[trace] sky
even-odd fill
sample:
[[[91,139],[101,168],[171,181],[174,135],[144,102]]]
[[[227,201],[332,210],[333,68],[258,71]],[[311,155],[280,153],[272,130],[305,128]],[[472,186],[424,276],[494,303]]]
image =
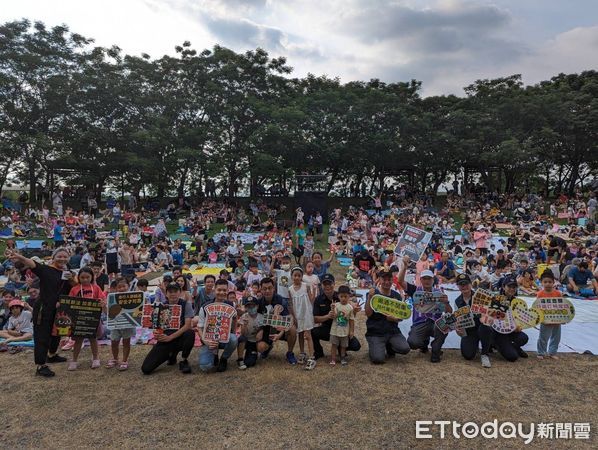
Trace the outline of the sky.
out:
[[[525,84],[532,84],[561,73],[569,73],[598,68],[598,0],[179,0],[1,0],[0,23],[24,18],[42,21],[48,25],[67,24],[72,31],[94,39],[97,45],[106,46],[117,45],[129,54],[147,53],[157,58],[165,54],[174,55],[174,47],[188,40],[197,51],[219,44],[239,52],[262,47],[273,56],[286,56],[288,64],[294,68],[292,76],[302,77],[309,73],[338,77],[343,81],[379,79],[388,82],[419,80],[423,82],[423,95],[452,94],[463,95],[463,88],[478,79],[493,78],[521,73]]]

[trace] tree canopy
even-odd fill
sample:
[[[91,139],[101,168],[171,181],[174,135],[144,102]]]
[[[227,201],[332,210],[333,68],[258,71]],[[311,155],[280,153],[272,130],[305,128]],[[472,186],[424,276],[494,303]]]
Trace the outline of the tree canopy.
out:
[[[295,79],[285,58],[272,58],[261,48],[241,54],[220,46],[196,52],[189,41],[175,47],[176,55],[153,59],[148,55],[126,56],[119,47],[105,48],[94,46],[92,40],[70,31],[65,25],[49,28],[42,23],[25,20],[0,24],[0,188],[12,174],[29,186],[32,199],[44,188],[53,190],[56,177],[64,183],[85,187],[99,195],[110,185],[138,195],[142,191],[154,195],[202,195],[208,179],[218,184],[225,195],[234,196],[245,190],[254,195],[259,185],[279,184],[289,190],[296,174],[325,174],[328,189],[351,195],[369,194],[384,187],[388,180],[399,180],[433,193],[445,182],[456,175],[469,184],[473,173],[489,188],[510,193],[521,187],[570,192],[598,173],[598,72],[592,70],[576,74],[561,74],[532,86],[524,86],[520,75],[477,81],[464,88],[465,96],[420,96],[420,81],[386,83],[376,79],[341,83],[339,79],[313,75]]]

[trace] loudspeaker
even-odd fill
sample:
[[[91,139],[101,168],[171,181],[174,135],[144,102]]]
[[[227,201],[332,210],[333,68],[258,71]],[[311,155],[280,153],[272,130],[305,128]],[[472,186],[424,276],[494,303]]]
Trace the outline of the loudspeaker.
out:
[[[305,214],[305,224],[310,214],[314,214],[319,211],[323,218],[324,223],[328,223],[328,208],[327,203],[328,197],[325,192],[295,192],[295,209],[301,207]]]

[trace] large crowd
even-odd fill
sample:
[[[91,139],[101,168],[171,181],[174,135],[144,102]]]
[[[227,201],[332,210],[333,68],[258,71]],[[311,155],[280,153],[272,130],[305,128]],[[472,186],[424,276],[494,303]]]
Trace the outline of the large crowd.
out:
[[[598,204],[595,193],[577,192],[572,198],[562,195],[550,202],[537,195],[501,195],[489,193],[458,195],[458,189],[448,195],[444,207],[435,208],[430,197],[401,188],[372,197],[370,207],[337,208],[326,215],[297,208],[293,214],[280,205],[256,201],[246,207],[210,198],[195,206],[182,199],[156,211],[139,207],[133,197],[125,205],[111,199],[102,210],[95,201],[88,201],[84,210],[63,209],[62,198],[54,196],[52,207],[4,208],[0,220],[9,233],[5,260],[0,268],[5,280],[0,301],[0,350],[15,353],[20,350],[18,343],[33,340],[37,375],[54,376],[49,364],[67,362],[58,350],[73,350],[67,369],[77,371],[85,339],[61,338],[52,332],[61,294],[99,301],[105,312],[96,337],[87,339],[92,354],[91,369],[100,368],[98,341],[111,340],[111,356],[103,367],[127,370],[136,329],[105,329],[106,297],[112,293],[144,291],[146,302],[181,305],[180,328],[152,337],[153,346],[139,366],[144,374],[150,374],[163,364],[177,365],[183,374],[193,372],[189,357],[195,347],[200,372],[226,371],[230,357],[236,357],[238,369],[259,366],[272,356],[276,341],[284,341],[286,362],[313,370],[326,354],[329,365],[350,364],[348,352],[360,351],[365,337],[371,363],[380,364],[395,356],[414,351],[429,353],[431,363],[441,362],[446,335],[435,324],[442,313],[420,313],[414,309],[408,336],[402,334],[396,318],[375,311],[369,302],[375,294],[406,301],[417,292],[436,292],[445,312],[453,311],[445,291],[458,290],[455,307],[469,305],[476,289],[499,292],[511,302],[516,296],[594,298],[598,296],[598,238],[595,227]],[[490,356],[494,351],[510,362],[529,355],[522,349],[529,339],[521,328],[503,335],[476,319],[474,327],[458,331],[461,337],[461,355],[468,361],[479,355],[483,367],[491,367]],[[207,320],[206,306],[219,302],[235,308],[231,337],[226,344],[202,339],[201,332]],[[394,251],[406,224],[431,232],[432,238],[417,261]],[[560,326],[542,326],[536,357],[557,359]],[[263,323],[267,313],[291,317],[290,326],[283,329]],[[366,315],[365,336],[356,336],[355,320],[362,314]],[[222,267],[217,275],[193,276],[193,271],[205,267]],[[34,252],[19,244],[41,235],[43,242]],[[243,235],[255,236],[251,243],[243,241]]]

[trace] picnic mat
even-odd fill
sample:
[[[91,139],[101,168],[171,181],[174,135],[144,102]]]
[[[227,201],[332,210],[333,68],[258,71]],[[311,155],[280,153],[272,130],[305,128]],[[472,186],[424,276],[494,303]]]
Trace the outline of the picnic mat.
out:
[[[34,347],[34,341],[31,339],[32,340],[13,342],[11,342],[7,344],[8,346],[29,347]],[[4,338],[0,338],[0,343],[4,342],[5,340]]]

